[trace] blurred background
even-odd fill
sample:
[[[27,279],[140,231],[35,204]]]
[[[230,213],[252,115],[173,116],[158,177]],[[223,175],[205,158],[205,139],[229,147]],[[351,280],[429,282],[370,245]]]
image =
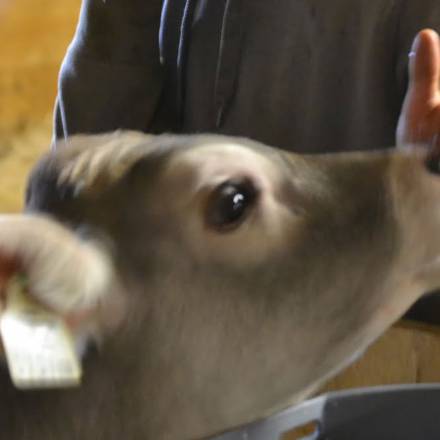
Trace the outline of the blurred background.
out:
[[[52,119],[52,109],[55,99],[58,70],[66,49],[74,32],[81,0],[0,0],[0,210],[9,212],[20,210],[22,205],[22,196],[28,171],[37,158],[47,149],[50,143]]]
[[[51,137],[52,111],[56,94],[58,70],[67,47],[73,35],[80,7],[80,0],[0,0],[0,212],[18,212],[22,207],[23,193],[28,172],[39,156],[48,149]],[[335,389],[360,386],[399,383],[432,382],[440,381],[440,337],[436,330],[428,327],[420,328],[399,325],[387,332],[360,360],[330,383],[325,389]]]

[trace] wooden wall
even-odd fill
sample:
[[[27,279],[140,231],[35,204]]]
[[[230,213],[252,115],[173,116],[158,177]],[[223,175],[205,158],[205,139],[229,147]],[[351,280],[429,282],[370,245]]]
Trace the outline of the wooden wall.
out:
[[[20,210],[24,184],[28,170],[40,154],[47,149],[50,139],[52,111],[55,96],[58,69],[67,46],[73,34],[81,0],[0,0],[0,212]],[[332,389],[381,384],[440,380],[440,337],[435,333],[411,328],[395,327],[373,345],[363,358],[330,383],[325,389]]]
[[[81,0],[0,0],[0,211],[15,211],[20,209],[25,180],[29,167],[49,144],[53,103],[56,95],[56,87],[58,70],[68,44],[74,31]]]

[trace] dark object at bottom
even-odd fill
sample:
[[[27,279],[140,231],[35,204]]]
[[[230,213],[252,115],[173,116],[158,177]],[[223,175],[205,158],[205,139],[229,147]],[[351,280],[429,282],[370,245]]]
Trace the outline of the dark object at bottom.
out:
[[[367,388],[331,393],[312,399],[264,420],[247,425],[238,430],[215,437],[211,440],[276,440],[289,437],[286,433],[314,422],[317,428],[315,432],[307,434],[303,437],[292,437],[303,440],[414,440],[440,440],[440,385],[421,384],[419,385],[404,385]]]
[[[440,326],[440,292],[429,294],[420,299],[407,313],[403,318],[404,320],[413,321],[425,324],[431,325]]]

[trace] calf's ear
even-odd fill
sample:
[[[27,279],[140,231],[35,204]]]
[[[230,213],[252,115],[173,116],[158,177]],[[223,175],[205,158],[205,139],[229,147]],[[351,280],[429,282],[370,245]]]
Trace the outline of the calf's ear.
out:
[[[45,155],[34,168],[29,178],[26,193],[26,206],[28,210],[50,211],[51,204],[67,201],[71,202],[74,197],[80,194],[95,195],[124,177],[134,164],[140,159],[146,156],[152,150],[151,141],[153,137],[144,133],[129,131],[117,131],[117,132],[95,135],[76,135],[69,138],[57,141],[52,144],[52,151]]]
[[[148,154],[151,150],[151,136],[139,132],[119,131],[114,133],[99,135],[83,135],[75,136],[64,141],[64,146],[58,145],[58,149],[64,150],[57,157],[59,171],[57,181],[58,185],[66,185],[73,186],[76,192],[89,193],[98,193],[121,179],[136,162]]]

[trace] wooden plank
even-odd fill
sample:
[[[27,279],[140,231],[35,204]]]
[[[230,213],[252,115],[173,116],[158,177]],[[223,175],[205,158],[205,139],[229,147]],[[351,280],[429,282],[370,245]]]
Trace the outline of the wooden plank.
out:
[[[14,131],[23,130],[26,125],[40,122],[51,114],[56,92],[57,79],[59,67],[67,47],[73,35],[75,28],[81,0],[0,0],[0,135]]]

